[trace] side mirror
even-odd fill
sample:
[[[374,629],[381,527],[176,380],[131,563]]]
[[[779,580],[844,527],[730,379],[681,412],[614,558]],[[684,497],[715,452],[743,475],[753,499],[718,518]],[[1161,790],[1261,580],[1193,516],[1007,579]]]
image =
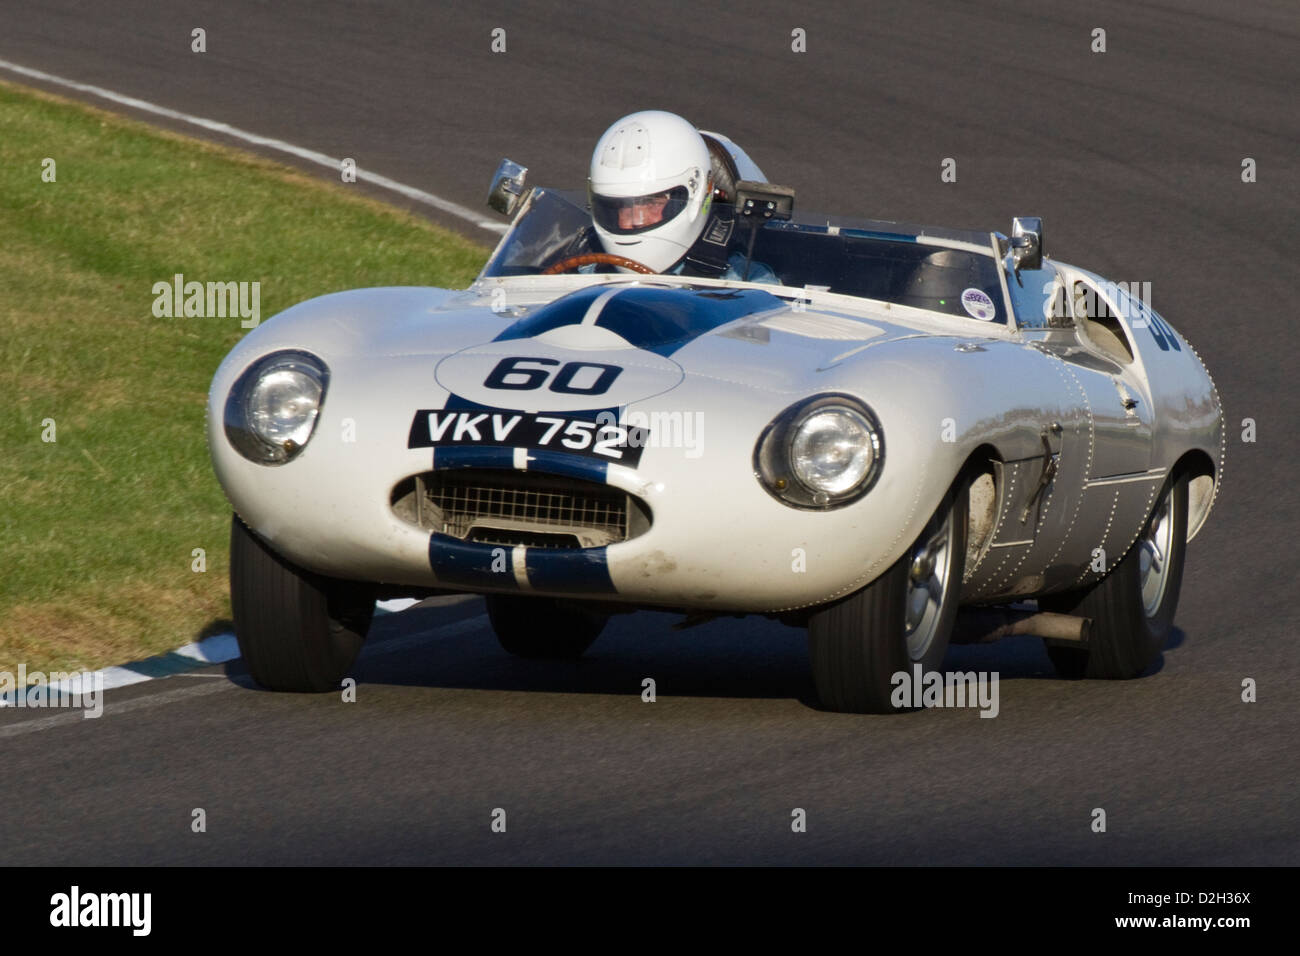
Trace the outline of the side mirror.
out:
[[[1018,217],[1013,220],[1013,227],[1010,242],[1015,272],[1023,269],[1036,270],[1041,269],[1043,252],[1042,220],[1037,217]]]
[[[524,186],[527,172],[526,168],[508,159],[503,159],[493,177],[487,199],[487,205],[494,210],[508,217],[512,217],[521,205],[525,191]]]

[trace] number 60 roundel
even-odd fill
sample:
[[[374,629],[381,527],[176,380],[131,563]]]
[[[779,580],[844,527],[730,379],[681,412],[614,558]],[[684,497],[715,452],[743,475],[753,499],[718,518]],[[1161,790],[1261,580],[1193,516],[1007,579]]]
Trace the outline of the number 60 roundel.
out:
[[[493,369],[484,381],[485,388],[527,391],[539,389],[545,384],[552,393],[598,395],[607,392],[622,371],[621,367],[603,363],[572,361],[562,364],[556,359],[515,356],[502,359]]]

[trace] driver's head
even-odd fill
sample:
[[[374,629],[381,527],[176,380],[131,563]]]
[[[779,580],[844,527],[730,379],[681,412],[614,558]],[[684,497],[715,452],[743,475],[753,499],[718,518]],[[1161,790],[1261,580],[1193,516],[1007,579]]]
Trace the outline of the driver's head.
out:
[[[711,194],[709,149],[694,126],[678,115],[661,111],[643,111],[626,116],[613,124],[598,141],[591,162],[589,189],[594,226],[605,251],[638,261],[659,273],[670,269],[685,255],[704,229]]]

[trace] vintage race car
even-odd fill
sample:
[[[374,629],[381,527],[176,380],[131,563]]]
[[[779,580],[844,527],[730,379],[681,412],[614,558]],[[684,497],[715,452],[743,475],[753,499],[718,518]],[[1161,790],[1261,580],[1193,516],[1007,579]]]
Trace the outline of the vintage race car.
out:
[[[1187,543],[1205,523],[1220,481],[1225,429],[1215,385],[1190,345],[1137,294],[1043,255],[1041,222],[1017,219],[1011,236],[793,213],[793,191],[747,178],[728,195],[738,250],[776,276],[776,283],[639,273],[593,244],[586,193],[525,187],[522,168],[505,163],[493,184],[493,204],[514,219],[479,278],[467,289],[371,288],[323,296],[287,309],[243,338],[216,372],[209,398],[208,437],[215,471],[234,509],[230,584],[237,637],[253,678],[272,690],[317,691],[336,688],[359,654],[377,599],[451,592],[482,594],[503,648],[524,657],[578,657],[614,613],[649,608],[681,612],[688,622],[751,612],[808,628],[815,687],[828,710],[893,712],[898,674],[939,670],[950,640],[982,640],[1014,632],[1041,635],[1058,670],[1068,677],[1133,678],[1154,663],[1173,624]]]

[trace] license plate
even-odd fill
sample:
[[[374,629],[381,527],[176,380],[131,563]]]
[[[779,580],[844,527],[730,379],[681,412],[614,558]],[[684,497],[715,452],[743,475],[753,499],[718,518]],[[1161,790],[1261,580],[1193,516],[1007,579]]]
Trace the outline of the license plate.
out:
[[[649,436],[648,428],[618,424],[613,412],[601,412],[593,418],[541,412],[462,410],[421,410],[416,412],[411,428],[408,444],[410,448],[457,446],[504,447],[559,451],[636,467]]]

